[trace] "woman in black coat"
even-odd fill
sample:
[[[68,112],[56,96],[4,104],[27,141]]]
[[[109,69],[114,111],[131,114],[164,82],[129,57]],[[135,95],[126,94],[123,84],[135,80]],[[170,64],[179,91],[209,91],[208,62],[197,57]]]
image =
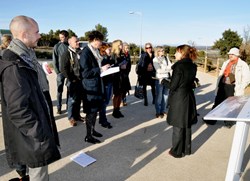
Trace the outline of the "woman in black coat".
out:
[[[100,54],[98,49],[101,45],[103,40],[103,35],[98,31],[91,31],[88,38],[89,39],[89,43],[83,50],[80,56],[80,72],[82,79],[82,83],[84,91],[83,98],[83,109],[86,114],[86,124],[87,134],[84,141],[95,144],[96,143],[100,143],[100,141],[92,136],[98,137],[102,137],[102,134],[99,133],[94,129],[96,121],[97,116],[97,112],[100,111],[103,101],[104,87],[100,76],[101,72],[107,70],[110,65],[108,64],[102,67],[101,66],[101,62],[102,58]]]
[[[168,123],[173,126],[172,147],[168,154],[173,155],[171,156],[178,158],[191,154],[191,125],[197,123],[197,118],[196,103],[194,95],[193,88],[197,70],[197,66],[192,61],[197,58],[197,53],[195,48],[188,45],[181,45],[177,47],[175,55],[177,62],[172,66],[173,72],[170,88],[169,103],[169,109],[167,119]]]
[[[155,102],[155,79],[152,78],[155,77],[155,73],[156,73],[155,69],[153,65],[154,54],[152,44],[150,43],[146,43],[145,46],[145,50],[146,52],[141,55],[138,65],[137,71],[139,84],[142,85],[143,85],[144,103],[145,106],[148,106],[147,91],[147,85],[150,85],[153,99],[152,103],[154,104]]]

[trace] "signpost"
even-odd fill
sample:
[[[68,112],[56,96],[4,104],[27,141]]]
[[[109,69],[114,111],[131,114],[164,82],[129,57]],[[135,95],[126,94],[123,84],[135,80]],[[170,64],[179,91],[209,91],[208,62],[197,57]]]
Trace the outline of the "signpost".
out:
[[[226,177],[225,181],[236,181],[240,180],[242,163],[246,146],[249,129],[250,121],[250,96],[236,96],[234,97],[229,97],[214,109],[207,114],[204,118],[205,120],[230,121],[234,121],[238,122],[236,124],[234,136],[231,151],[229,161],[227,169]]]

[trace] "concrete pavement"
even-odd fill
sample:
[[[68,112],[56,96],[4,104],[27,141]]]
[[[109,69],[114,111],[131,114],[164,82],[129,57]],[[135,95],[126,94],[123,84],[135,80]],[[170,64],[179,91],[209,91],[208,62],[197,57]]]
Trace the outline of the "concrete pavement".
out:
[[[218,122],[216,126],[208,126],[202,122],[201,118],[211,109],[213,102],[216,77],[198,71],[198,77],[202,86],[196,89],[197,108],[200,115],[198,123],[192,127],[192,155],[179,159],[174,158],[168,155],[167,150],[171,147],[172,127],[166,124],[166,118],[155,118],[155,109],[151,102],[151,91],[148,89],[149,101],[149,106],[144,106],[143,101],[138,99],[133,96],[133,90],[130,91],[131,95],[127,97],[128,106],[120,108],[125,117],[121,119],[116,119],[112,117],[112,108],[111,103],[108,108],[107,113],[108,120],[112,123],[113,129],[108,129],[102,128],[97,121],[96,129],[103,134],[102,143],[94,145],[84,142],[86,130],[84,124],[80,124],[76,127],[71,127],[67,119],[67,115],[65,111],[65,103],[63,108],[64,114],[60,115],[56,115],[56,108],[54,105],[54,110],[60,138],[62,159],[54,163],[49,166],[50,178],[51,181],[119,181],[127,180],[130,181],[216,181],[223,181],[225,178],[235,126],[230,129],[224,128],[222,123]],[[0,120],[0,180],[4,181],[17,176],[16,172],[8,168],[5,157],[2,130],[2,123]],[[70,158],[81,151],[97,159],[96,162],[84,168],[71,161]],[[250,181],[250,164],[249,160],[250,156],[249,135],[245,157],[243,163],[243,168],[242,181]],[[52,99],[55,106],[56,94],[56,76],[54,73],[48,77],[50,83]],[[131,83],[134,87],[137,78],[133,67],[130,76]]]

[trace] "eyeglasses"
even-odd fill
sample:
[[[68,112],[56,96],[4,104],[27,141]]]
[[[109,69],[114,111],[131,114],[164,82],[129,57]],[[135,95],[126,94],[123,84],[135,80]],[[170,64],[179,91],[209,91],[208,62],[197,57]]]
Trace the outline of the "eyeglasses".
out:
[[[152,49],[152,47],[147,47],[144,49]]]

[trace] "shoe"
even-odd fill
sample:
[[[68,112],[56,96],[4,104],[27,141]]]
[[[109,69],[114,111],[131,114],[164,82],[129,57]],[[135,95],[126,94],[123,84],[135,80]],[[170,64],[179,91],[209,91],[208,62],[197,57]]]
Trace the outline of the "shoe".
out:
[[[75,120],[74,119],[70,119],[69,121],[71,126],[77,126],[77,124]]]
[[[123,106],[127,106],[127,103],[125,102],[123,102]]]
[[[85,139],[85,142],[92,143],[92,144],[101,143],[101,141],[91,136],[87,137],[86,135]]]
[[[229,129],[235,124],[226,123],[225,122],[225,127]]]
[[[155,116],[157,117],[155,118],[157,118],[161,117],[160,116],[159,112],[158,114],[157,112]]]
[[[118,109],[118,113],[117,113],[119,117],[124,117],[124,116]]]
[[[61,108],[58,108],[57,110],[57,114],[62,114]]]
[[[171,150],[169,150],[168,154],[173,157],[176,158],[182,158],[183,156],[182,155],[180,156],[176,155],[171,152]]]
[[[120,118],[119,114],[118,114],[117,110],[114,110],[112,114],[113,117],[116,118]]]
[[[104,136],[100,133],[94,130],[93,131],[92,135],[96,137],[101,137]]]
[[[101,124],[102,127],[110,129],[112,128],[112,125],[109,123],[104,123],[106,124]]]
[[[163,118],[164,117],[164,113],[160,113],[160,117]]]
[[[82,117],[80,116],[77,121],[82,122],[84,123],[85,121],[85,117]]]
[[[148,106],[148,102],[144,102],[144,106]]]
[[[27,175],[23,177],[19,180],[22,181],[29,181],[30,179],[29,180],[29,175]]]

